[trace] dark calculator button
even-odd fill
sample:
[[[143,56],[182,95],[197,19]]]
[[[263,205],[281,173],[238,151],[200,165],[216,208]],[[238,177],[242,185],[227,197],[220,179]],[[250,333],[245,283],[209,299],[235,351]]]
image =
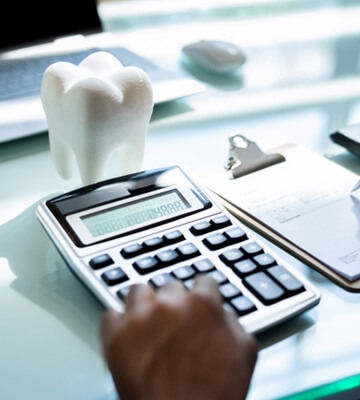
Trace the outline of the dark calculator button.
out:
[[[190,279],[190,278],[194,277],[194,276],[196,272],[195,268],[191,266],[185,266],[177,268],[176,269],[172,271],[172,273],[177,279],[182,280]]]
[[[130,258],[134,257],[142,253],[144,249],[142,245],[137,243],[135,244],[129,245],[123,248],[120,252],[123,257],[127,259]]]
[[[224,252],[219,256],[222,261],[227,265],[230,266],[234,264],[236,262],[244,258],[246,256],[245,255],[240,249],[234,248],[235,249],[230,249]]]
[[[219,285],[221,285],[227,282],[228,280],[225,274],[222,272],[218,270],[214,270],[210,272],[207,275],[214,279]]]
[[[175,243],[176,243],[185,239],[185,238],[181,231],[179,230],[175,230],[167,233],[162,237],[166,240],[166,242],[170,244]]]
[[[215,267],[215,265],[208,259],[205,259],[197,261],[191,265],[199,272],[202,273],[208,272],[214,269]]]
[[[212,226],[211,226],[210,222],[206,221],[202,221],[195,224],[190,228],[190,232],[194,235],[198,236],[203,234],[207,233],[212,230]]]
[[[220,233],[216,233],[207,237],[203,240],[204,244],[211,250],[214,250],[222,248],[228,245],[228,240],[226,236]]]
[[[232,264],[232,269],[234,273],[241,277],[242,277],[251,273],[255,272],[257,268],[257,266],[252,260],[248,259],[245,260],[237,262],[233,265]]]
[[[107,254],[104,254],[97,256],[90,260],[89,265],[94,269],[98,269],[103,268],[114,263],[113,259]]]
[[[182,258],[182,259],[186,259],[193,258],[199,255],[200,255],[200,253],[196,246],[192,243],[185,243],[177,248],[178,253],[179,253]]]
[[[165,241],[163,238],[159,237],[155,237],[148,239],[143,242],[144,247],[146,251],[149,251],[157,249],[164,246],[165,245]]]
[[[264,251],[260,245],[258,243],[254,242],[250,242],[242,246],[241,248],[245,253],[246,254],[251,257],[260,254]]]
[[[127,286],[126,286],[122,288],[118,291],[117,292],[118,297],[123,301],[125,302],[130,290],[131,286],[131,285]]]
[[[275,266],[268,269],[269,274],[277,281],[288,291],[292,293],[297,293],[302,291],[305,290],[303,284],[286,269],[282,266]]]
[[[229,304],[232,306],[239,316],[241,316],[247,314],[256,310],[256,307],[252,301],[248,298],[244,296],[240,296],[230,300]]]
[[[184,285],[186,289],[191,290],[193,289],[194,283],[195,280],[192,278],[184,281]]]
[[[229,229],[224,232],[225,234],[231,242],[232,243],[237,243],[246,240],[248,238],[246,234],[242,229],[238,227],[234,227]]]
[[[231,222],[229,218],[225,215],[222,215],[211,219],[211,223],[213,227],[213,229],[218,229],[226,227],[231,225]]]
[[[266,253],[263,253],[253,257],[254,262],[261,267],[265,268],[276,265],[276,261],[274,257],[271,255]]]
[[[165,274],[160,274],[150,279],[150,284],[156,289],[158,289],[163,286],[167,283],[174,280],[175,278],[171,275],[167,273],[163,273]]]
[[[127,280],[128,280],[128,278],[124,271],[119,267],[117,267],[112,269],[105,272],[101,275],[103,279],[107,284],[111,286],[112,285],[118,284]]]
[[[224,284],[219,287],[219,290],[221,294],[225,300],[229,300],[230,299],[241,295],[241,291],[240,290],[237,286],[232,283],[229,282]]]
[[[141,274],[146,274],[150,272],[154,271],[160,268],[160,264],[158,260],[154,257],[149,256],[140,259],[136,261],[133,265],[136,270]]]
[[[255,293],[262,302],[267,305],[274,303],[280,300],[284,295],[285,291],[267,275],[263,272],[259,272],[248,276],[244,278],[244,282],[251,291]]]
[[[170,249],[162,251],[156,255],[156,257],[160,262],[162,264],[166,266],[179,262],[181,260],[180,257],[179,253],[174,250]]]

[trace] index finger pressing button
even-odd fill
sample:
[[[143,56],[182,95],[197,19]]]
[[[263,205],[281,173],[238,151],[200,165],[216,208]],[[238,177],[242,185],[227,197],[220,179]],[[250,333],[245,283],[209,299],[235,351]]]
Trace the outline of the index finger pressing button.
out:
[[[213,278],[208,275],[200,275],[196,277],[194,282],[193,289],[195,292],[200,293],[204,295],[209,298],[211,298],[218,302],[221,307],[222,303],[222,297],[219,291],[218,284]]]
[[[133,284],[126,295],[126,310],[143,309],[141,308],[147,307],[151,304],[153,299],[154,299],[155,295],[154,291],[147,285],[143,284]]]

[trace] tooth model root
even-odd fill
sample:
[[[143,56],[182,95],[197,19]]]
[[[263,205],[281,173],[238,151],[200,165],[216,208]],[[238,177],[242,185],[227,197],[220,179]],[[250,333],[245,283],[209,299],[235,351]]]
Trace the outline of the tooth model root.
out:
[[[123,67],[115,57],[105,52],[97,52],[87,57],[77,66],[62,62],[51,65],[44,73],[41,90],[41,97],[48,124],[50,147],[55,167],[63,179],[71,179],[76,161],[83,184],[88,184],[100,181],[106,173],[108,162],[115,151],[119,156],[119,174],[125,174],[141,170],[144,154],[146,135],[153,108],[153,97],[151,83],[146,73],[135,67]]]

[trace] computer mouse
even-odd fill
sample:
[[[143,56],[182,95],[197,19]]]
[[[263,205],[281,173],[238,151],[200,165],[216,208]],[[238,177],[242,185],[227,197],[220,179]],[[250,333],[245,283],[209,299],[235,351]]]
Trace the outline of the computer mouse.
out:
[[[218,40],[202,40],[197,42],[189,44],[183,47],[182,50],[190,60],[199,66],[209,71],[220,74],[227,74],[232,73],[239,69],[244,64],[246,57],[243,51],[239,47],[232,43]]]

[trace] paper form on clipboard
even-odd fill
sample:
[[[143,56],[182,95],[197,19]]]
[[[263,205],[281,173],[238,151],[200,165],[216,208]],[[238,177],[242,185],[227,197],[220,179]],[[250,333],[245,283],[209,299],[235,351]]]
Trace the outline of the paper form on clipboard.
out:
[[[205,182],[210,189],[233,206],[247,214],[264,226],[268,228],[307,253],[351,283],[360,279],[360,202],[349,194],[359,178],[356,174],[302,147],[292,146],[281,152],[286,161],[260,170],[238,178],[229,178],[229,173],[223,173],[212,177]]]

